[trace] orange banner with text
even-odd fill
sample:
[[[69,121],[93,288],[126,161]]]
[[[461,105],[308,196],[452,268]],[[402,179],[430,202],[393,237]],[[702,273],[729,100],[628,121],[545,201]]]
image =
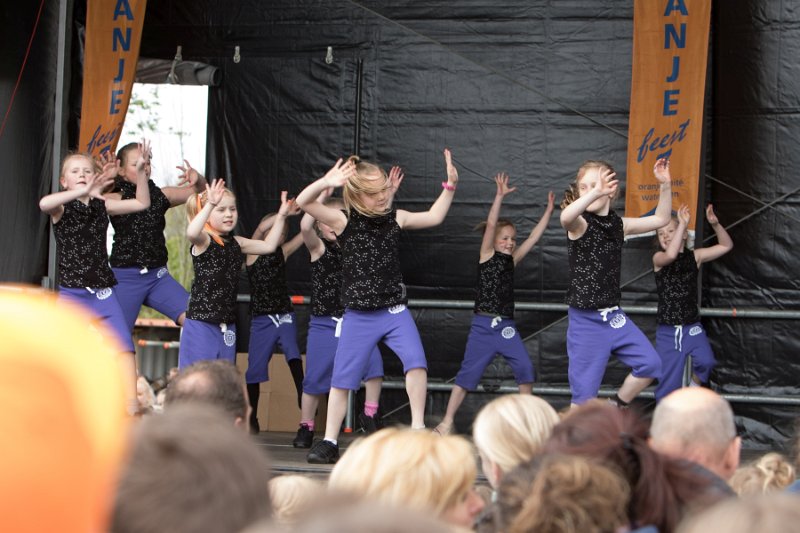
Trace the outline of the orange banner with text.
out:
[[[115,150],[122,130],[129,102],[137,64],[146,5],[146,0],[88,0],[84,64],[84,70],[79,151],[85,151],[96,156],[107,150]]]
[[[628,150],[625,217],[642,217],[653,213],[659,199],[659,185],[653,174],[653,168],[658,158],[669,158],[672,179],[673,211],[683,204],[687,204],[691,211],[690,231],[695,227],[700,169],[703,118],[711,0],[634,0],[634,33]]]

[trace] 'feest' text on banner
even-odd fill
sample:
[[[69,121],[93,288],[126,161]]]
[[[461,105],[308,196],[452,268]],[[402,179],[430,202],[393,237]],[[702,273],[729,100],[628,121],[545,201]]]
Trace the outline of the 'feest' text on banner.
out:
[[[653,175],[653,167],[658,158],[669,158],[672,178],[673,210],[683,204],[688,204],[692,214],[690,229],[695,227],[700,169],[703,115],[707,61],[711,0],[634,0],[634,28],[632,81],[628,146],[626,200],[625,216],[638,217],[652,214],[658,202],[659,186]]]
[[[107,150],[115,150],[122,130],[129,102],[137,64],[146,5],[146,0],[88,0],[80,137],[78,150],[97,155]]]

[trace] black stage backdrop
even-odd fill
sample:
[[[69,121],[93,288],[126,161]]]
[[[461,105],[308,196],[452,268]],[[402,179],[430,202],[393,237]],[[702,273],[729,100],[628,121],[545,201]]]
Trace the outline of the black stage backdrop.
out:
[[[631,64],[632,1],[550,1],[511,0],[503,2],[275,1],[160,0],[149,2],[141,56],[171,60],[181,44],[184,59],[208,62],[222,70],[222,85],[210,90],[208,175],[227,178],[238,197],[241,234],[248,235],[263,215],[276,209],[283,188],[295,195],[339,158],[355,152],[384,166],[401,165],[406,175],[395,205],[408,210],[426,209],[439,193],[444,176],[443,147],[451,147],[462,179],[446,222],[434,229],[404,233],[402,244],[403,271],[412,298],[472,300],[480,237],[472,228],[484,218],[495,191],[491,176],[505,170],[520,189],[506,200],[502,215],[515,221],[520,237],[528,233],[543,211],[549,189],[560,197],[581,163],[588,158],[608,159],[624,177]],[[792,257],[800,244],[798,202],[800,155],[800,12],[780,0],[716,2],[712,13],[703,194],[725,225],[740,221],[730,232],[736,245],[732,254],[703,267],[702,306],[796,310],[800,299]],[[720,363],[711,379],[718,391],[762,396],[798,393],[796,357],[800,344],[796,320],[708,318],[704,321]],[[542,240],[516,270],[516,302],[563,302],[568,279],[565,235],[558,223],[558,209]],[[414,309],[425,346],[432,381],[449,381],[459,369],[471,317],[469,310]],[[566,385],[566,321],[562,312],[517,311],[517,323],[536,366],[538,384]],[[779,447],[791,433],[795,408],[734,403],[738,423],[750,447]],[[623,269],[623,305],[655,305],[655,284],[650,273],[629,284],[651,268],[652,242],[638,241],[625,246]],[[36,282],[43,267],[41,253],[23,271],[22,241],[36,242],[43,251],[44,225],[31,207],[30,222],[13,238],[14,261],[3,260],[3,278]],[[308,294],[308,254],[302,250],[288,261],[292,293]],[[2,154],[11,154],[8,136],[22,148],[33,143],[21,140],[34,116],[46,129],[52,110],[31,109],[31,118],[0,140]],[[29,176],[49,171],[39,158],[31,162],[15,150],[12,157],[21,169],[11,188],[30,189]],[[478,393],[469,397],[456,422],[466,432],[476,409],[492,396]],[[487,372],[486,384],[513,384],[508,367],[498,363]],[[431,423],[443,412],[447,393],[430,394]],[[624,367],[613,363],[603,383],[616,387],[625,375]],[[652,337],[656,325],[652,316],[634,316],[640,327]],[[404,393],[386,392],[383,409],[403,402]],[[388,377],[403,374],[395,357],[385,357]],[[49,58],[43,54],[39,85],[47,85]],[[25,32],[15,27],[14,50]],[[10,71],[4,64],[3,96]],[[332,62],[326,62],[327,48],[332,47]],[[303,322],[308,309],[297,308]],[[784,197],[771,208],[762,205]],[[40,185],[29,197],[47,189]]]

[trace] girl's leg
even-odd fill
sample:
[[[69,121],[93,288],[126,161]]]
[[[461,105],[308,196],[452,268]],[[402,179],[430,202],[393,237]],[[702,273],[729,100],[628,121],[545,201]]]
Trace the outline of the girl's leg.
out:
[[[444,417],[434,430],[437,433],[441,435],[449,435],[452,431],[452,427],[455,415],[463,402],[468,392],[465,388],[455,384],[451,392]]]
[[[649,340],[633,322],[620,310],[609,318],[610,323],[616,324],[611,333],[614,339],[612,350],[621,361],[632,368],[632,372],[627,377],[617,393],[618,398],[627,404],[656,379],[660,379],[662,375],[662,365],[660,357]]]
[[[380,399],[383,377],[374,377],[376,378],[367,379],[365,382],[365,401],[371,403],[378,404]]]
[[[301,409],[301,422],[309,420],[314,420],[320,401],[320,395],[313,395],[304,392],[302,396]]]
[[[409,399],[411,412],[411,429],[421,429],[425,427],[424,420],[424,414],[427,392],[427,369],[423,368],[416,368],[409,370],[406,374],[406,388]]]
[[[348,390],[332,387],[329,394],[326,423],[325,440],[336,442],[338,439],[340,428],[345,417],[347,409]]]
[[[520,395],[531,395],[532,393],[533,384],[531,383],[522,383],[518,385]]]
[[[653,382],[653,378],[642,377],[642,378],[634,376],[633,374],[629,374],[625,379],[617,394],[620,399],[626,403],[629,403],[642,391]]]
[[[657,329],[656,338],[656,349],[662,363],[662,374],[656,387],[655,392],[655,397],[657,402],[670,393],[682,386],[682,382],[685,359],[685,351],[681,351],[684,339],[681,339],[681,332],[676,330],[675,326],[659,324]]]

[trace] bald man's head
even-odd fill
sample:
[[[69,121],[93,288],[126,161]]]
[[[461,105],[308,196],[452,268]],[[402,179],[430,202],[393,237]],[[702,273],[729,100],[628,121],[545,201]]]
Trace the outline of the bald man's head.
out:
[[[711,390],[698,387],[690,387],[677,390],[666,397],[658,404],[655,410],[650,431],[650,443],[652,447],[663,454],[696,462],[725,479],[729,479],[738,466],[741,441],[737,435],[732,409],[726,400]]]

